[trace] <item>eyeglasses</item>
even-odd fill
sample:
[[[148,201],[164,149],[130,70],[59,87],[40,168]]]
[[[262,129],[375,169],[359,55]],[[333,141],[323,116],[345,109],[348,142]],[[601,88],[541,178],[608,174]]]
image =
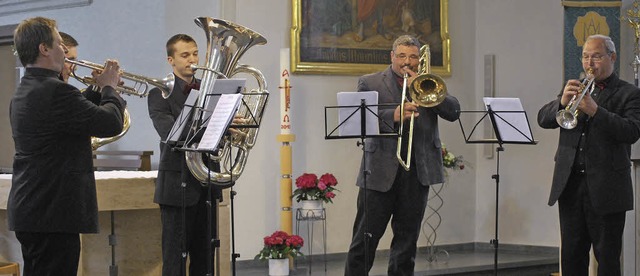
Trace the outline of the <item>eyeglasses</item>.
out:
[[[598,62],[596,63],[603,61],[603,58],[604,60],[605,56],[609,56],[609,54],[605,55],[597,54],[595,54],[591,56],[585,55],[582,56],[581,59],[582,62],[588,62],[591,60],[594,62]]]
[[[411,60],[415,60],[414,61],[419,59],[420,58],[416,55],[412,55],[408,56],[404,54],[399,54],[395,55],[396,58],[404,60],[408,58]]]

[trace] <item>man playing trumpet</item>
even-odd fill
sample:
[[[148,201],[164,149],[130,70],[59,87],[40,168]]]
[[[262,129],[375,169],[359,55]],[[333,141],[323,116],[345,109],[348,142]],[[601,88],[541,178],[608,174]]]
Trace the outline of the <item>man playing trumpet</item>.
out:
[[[561,128],[555,162],[552,186],[548,204],[552,205],[558,201],[561,236],[561,261],[562,275],[588,275],[589,259],[589,251],[592,246],[598,265],[598,275],[621,275],[620,266],[620,258],[625,217],[625,211],[633,209],[633,194],[630,170],[630,146],[640,138],[640,89],[618,78],[614,71],[614,64],[617,57],[614,43],[609,37],[602,35],[594,35],[587,38],[582,51],[582,65],[585,72],[592,71],[595,82],[593,89],[584,87],[579,80],[569,80],[557,98],[543,106],[538,112],[538,124],[543,128],[552,129],[560,127],[555,115],[569,105],[576,96],[587,89],[581,101],[571,103],[577,105],[578,114],[576,127]]]
[[[59,78],[64,66],[66,49],[54,20],[41,17],[26,19],[19,24],[14,33],[14,44],[21,63],[25,66],[25,73],[12,99],[10,107],[10,119],[15,146],[12,183],[8,201],[8,220],[10,230],[14,231],[21,246],[24,263],[24,275],[55,275],[76,276],[80,253],[80,242],[79,233],[98,233],[98,215],[95,180],[92,163],[90,136],[105,137],[117,134],[122,130],[125,102],[114,90],[119,81],[119,66],[117,61],[107,60],[104,71],[95,78],[102,91],[101,105],[95,105],[83,97],[78,89],[65,83]]]
[[[65,54],[65,59],[75,61],[78,57],[78,52],[77,48],[79,44],[75,38],[68,34],[63,32],[59,32],[64,44],[67,48],[67,52]],[[90,85],[87,89],[85,89],[82,93],[86,98],[98,106],[102,95],[97,91],[95,91],[94,86]],[[64,67],[59,77],[66,83],[68,83],[69,78],[73,75],[76,67],[72,64],[68,62],[65,62]],[[92,72],[93,77],[95,77],[101,73],[96,70]],[[122,80],[118,83],[121,84]]]

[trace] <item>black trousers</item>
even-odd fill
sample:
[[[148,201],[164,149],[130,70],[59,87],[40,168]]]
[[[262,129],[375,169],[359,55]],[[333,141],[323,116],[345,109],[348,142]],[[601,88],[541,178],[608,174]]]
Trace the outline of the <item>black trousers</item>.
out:
[[[620,212],[609,214],[601,214],[593,207],[589,198],[589,191],[583,173],[576,172],[572,174],[566,187],[558,201],[561,233],[561,267],[563,276],[588,275],[589,259],[589,250],[593,247],[595,257],[598,262],[598,275],[616,276],[621,274],[621,268],[620,259],[622,247],[622,239],[625,221],[625,212]]]
[[[347,257],[345,276],[360,276],[367,275],[373,264],[378,244],[386,229],[390,219],[393,236],[390,249],[390,256],[388,268],[388,275],[394,276],[401,275],[414,275],[415,259],[417,247],[417,242],[428,197],[429,187],[421,185],[417,179],[416,169],[407,172],[400,166],[392,188],[386,192],[381,192],[360,188],[357,201],[357,212],[354,224],[352,240]],[[365,248],[365,230],[372,235],[369,239],[367,248]],[[365,249],[369,258],[365,266]],[[365,208],[368,219],[368,228],[365,219]],[[364,197],[366,191],[367,205],[365,206]]]
[[[51,233],[21,232],[19,231],[15,233],[18,240],[21,244],[22,255],[24,260],[23,276],[76,276],[77,272],[80,254],[80,241],[79,234],[75,233]]]
[[[163,261],[162,276],[179,276],[186,275],[186,258],[182,257],[183,252],[187,252],[189,259],[189,275],[206,275],[208,271],[207,264],[207,258],[211,258],[212,262],[212,269],[214,268],[213,259],[213,254],[216,249],[212,247],[212,255],[209,255],[207,236],[208,227],[207,222],[208,207],[206,203],[207,199],[207,188],[204,187],[197,205],[185,207],[185,219],[183,224],[182,207],[171,206],[167,205],[160,205],[162,226],[162,251]],[[212,234],[212,238],[215,233],[215,210],[212,210],[211,224]],[[215,197],[211,196],[214,202],[215,207]]]

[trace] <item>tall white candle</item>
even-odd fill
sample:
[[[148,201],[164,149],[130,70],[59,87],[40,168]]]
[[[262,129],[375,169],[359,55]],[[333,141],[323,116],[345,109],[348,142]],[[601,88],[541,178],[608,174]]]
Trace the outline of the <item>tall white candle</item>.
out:
[[[281,134],[291,134],[290,104],[291,100],[290,95],[291,88],[290,81],[290,72],[289,67],[290,65],[289,48],[283,48],[280,52],[280,82],[279,86],[280,92],[280,124]]]

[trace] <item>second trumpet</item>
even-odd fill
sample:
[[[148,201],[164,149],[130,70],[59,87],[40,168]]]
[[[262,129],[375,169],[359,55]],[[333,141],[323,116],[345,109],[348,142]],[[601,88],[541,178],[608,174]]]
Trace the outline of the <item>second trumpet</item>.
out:
[[[567,129],[574,129],[577,125],[578,119],[578,108],[579,104],[587,93],[591,93],[595,87],[594,82],[595,78],[593,74],[593,69],[589,68],[586,73],[586,77],[582,82],[580,86],[581,92],[579,95],[575,94],[565,108],[557,112],[556,116],[556,120],[561,127]]]
[[[173,73],[169,74],[164,78],[160,80],[139,75],[128,73],[123,71],[120,77],[134,82],[133,86],[119,85],[115,90],[124,94],[133,95],[141,97],[146,97],[150,91],[149,86],[154,86],[159,88],[162,92],[162,97],[166,99],[170,96],[175,82],[175,78]],[[65,58],[65,62],[78,66],[100,71],[104,70],[104,65],[82,60],[71,60]],[[73,77],[86,85],[95,85],[96,83],[94,78],[90,76],[81,77],[76,74],[75,70],[72,70],[71,75]]]

